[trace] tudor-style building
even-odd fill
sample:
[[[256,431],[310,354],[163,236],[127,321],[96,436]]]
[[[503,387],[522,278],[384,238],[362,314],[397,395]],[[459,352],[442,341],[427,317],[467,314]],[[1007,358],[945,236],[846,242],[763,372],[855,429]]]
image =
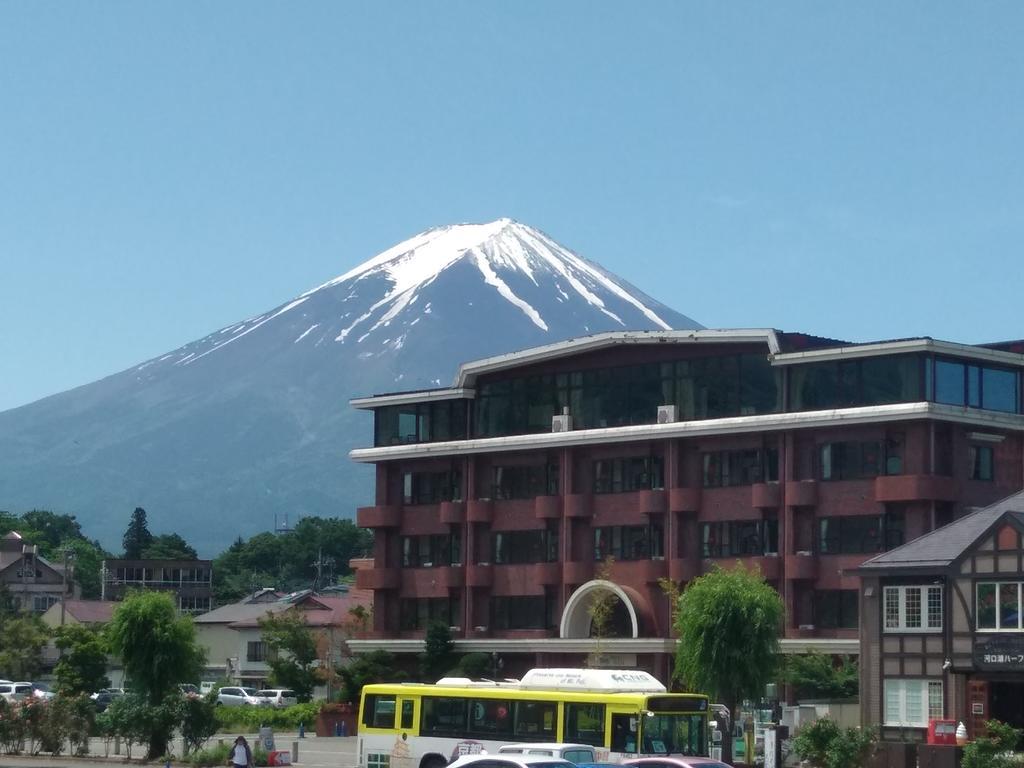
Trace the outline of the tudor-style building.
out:
[[[576,665],[595,647],[588,607],[599,595],[611,595],[617,609],[600,646],[609,663],[643,668],[666,678],[673,650],[668,602],[658,579],[686,583],[716,564],[754,563],[783,597],[788,615],[783,649],[857,653],[859,578],[851,570],[866,560],[1024,487],[1021,375],[1024,345],[968,346],[924,338],[859,345],[763,329],[606,333],[464,364],[450,388],[359,398],[352,405],[374,413],[374,447],[352,451],[352,459],[376,465],[375,503],[357,510],[357,522],[375,531],[373,567],[357,571],[357,584],[374,590],[374,631],[352,648],[419,652],[427,623],[439,620],[451,625],[458,650],[492,653],[508,674],[535,666]],[[601,563],[613,556],[607,580]]]
[[[972,737],[984,733],[984,722],[994,718],[1024,728],[1024,623],[1021,600],[1024,589],[1024,493],[1017,493],[865,563],[857,570],[862,579],[861,688],[862,722],[882,726],[884,739],[923,739],[929,718],[964,721]]]
[[[0,585],[11,608],[41,614],[64,598],[78,598],[81,589],[65,573],[64,566],[51,562],[38,553],[38,546],[25,540],[15,531],[10,531],[0,539]]]

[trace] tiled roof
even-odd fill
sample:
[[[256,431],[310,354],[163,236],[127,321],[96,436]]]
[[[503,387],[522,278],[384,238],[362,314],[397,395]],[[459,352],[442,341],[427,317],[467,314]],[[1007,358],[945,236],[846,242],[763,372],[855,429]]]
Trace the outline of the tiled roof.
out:
[[[79,622],[83,624],[96,624],[109,622],[112,617],[113,611],[118,603],[111,601],[67,599],[65,603],[65,612]]]
[[[368,609],[372,604],[372,591],[353,588],[342,596],[308,595],[295,602],[283,601],[263,605],[267,610],[263,613],[240,619],[230,623],[233,628],[254,627],[258,625],[258,619],[266,613],[283,611],[292,608],[297,608],[302,611],[307,625],[317,627],[340,626],[351,621],[350,610],[358,605]]]
[[[862,564],[859,571],[891,568],[908,568],[945,567],[951,564],[969,548],[1000,518],[1008,512],[1024,513],[1024,490],[1007,497],[989,506],[976,511],[890,551],[879,555]]]

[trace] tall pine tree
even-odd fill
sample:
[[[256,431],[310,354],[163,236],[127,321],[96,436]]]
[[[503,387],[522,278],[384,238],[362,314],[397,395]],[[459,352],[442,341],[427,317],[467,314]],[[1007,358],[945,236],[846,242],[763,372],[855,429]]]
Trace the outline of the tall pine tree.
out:
[[[146,512],[142,507],[136,507],[132,514],[130,522],[123,537],[124,557],[128,559],[141,559],[144,551],[153,543],[153,536],[148,528]]]

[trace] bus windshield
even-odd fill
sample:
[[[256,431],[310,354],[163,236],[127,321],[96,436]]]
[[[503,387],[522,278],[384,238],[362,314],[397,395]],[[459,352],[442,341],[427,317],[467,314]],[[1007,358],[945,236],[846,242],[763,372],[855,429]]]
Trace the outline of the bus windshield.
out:
[[[706,753],[705,715],[689,713],[682,714],[658,713],[642,718],[642,754],[678,754],[692,756],[698,756]]]

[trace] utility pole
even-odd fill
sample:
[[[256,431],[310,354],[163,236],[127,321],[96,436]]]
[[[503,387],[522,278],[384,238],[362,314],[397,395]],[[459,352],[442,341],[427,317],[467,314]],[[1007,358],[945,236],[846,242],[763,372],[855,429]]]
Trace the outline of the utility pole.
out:
[[[75,559],[75,552],[67,546],[62,548],[63,561],[62,584],[62,589],[60,601],[61,608],[60,613],[60,626],[64,626],[65,622],[66,608],[65,603],[68,589],[69,575],[69,571]]]
[[[331,557],[324,558],[322,552],[322,548],[318,548],[318,557],[311,565],[315,568],[316,574],[313,585],[313,591],[318,592],[323,583],[323,578],[324,570],[327,570],[331,575],[333,581],[333,568],[335,564],[335,559]]]

